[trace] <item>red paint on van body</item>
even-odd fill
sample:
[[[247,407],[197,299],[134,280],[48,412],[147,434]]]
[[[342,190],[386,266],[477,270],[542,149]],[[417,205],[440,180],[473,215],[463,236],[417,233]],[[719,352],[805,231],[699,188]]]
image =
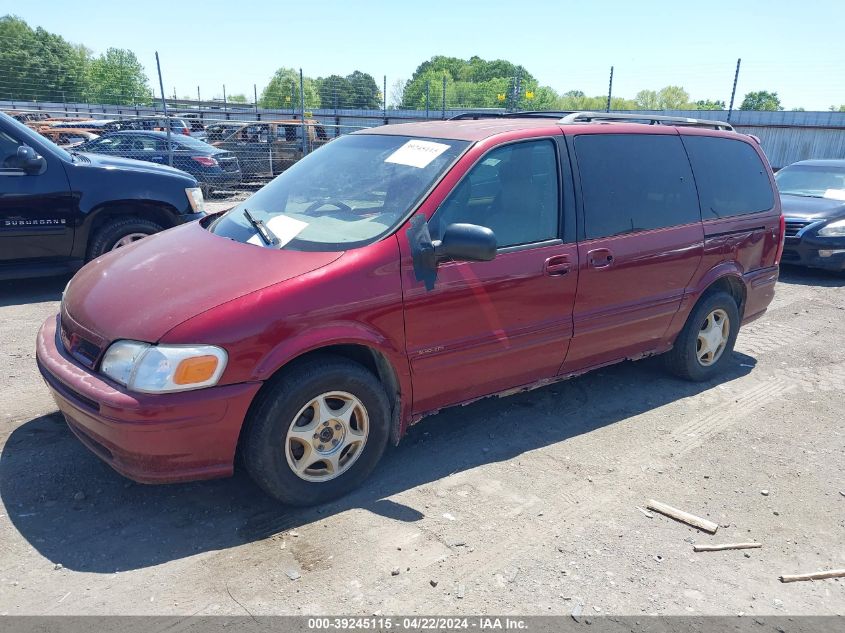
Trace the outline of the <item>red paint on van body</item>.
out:
[[[451,262],[441,265],[432,291],[415,278],[406,221],[385,239],[344,253],[311,253],[259,248],[210,234],[200,222],[178,227],[91,262],[70,282],[60,316],[47,319],[36,340],[38,365],[70,427],[90,449],[120,472],[139,481],[158,482],[230,475],[238,439],[251,403],[266,380],[297,357],[328,346],[353,345],[369,349],[381,359],[382,379],[397,395],[396,440],[412,421],[441,408],[511,389],[542,384],[617,361],[668,351],[698,298],[711,284],[728,277],[742,285],[744,322],[762,315],[771,300],[777,275],[776,254],[781,241],[779,196],[774,195],[774,207],[766,212],[587,241],[570,236],[534,247],[505,250],[489,263]],[[631,124],[566,124],[526,119],[419,123],[373,129],[366,133],[466,139],[474,142],[416,210],[429,219],[466,172],[492,147],[521,139],[612,133],[701,134],[741,139],[751,144],[769,167],[758,145],[743,135],[705,130]],[[214,344],[226,349],[229,361],[218,386],[189,392],[155,395],[130,392],[97,372],[106,347],[119,338],[174,344]]]

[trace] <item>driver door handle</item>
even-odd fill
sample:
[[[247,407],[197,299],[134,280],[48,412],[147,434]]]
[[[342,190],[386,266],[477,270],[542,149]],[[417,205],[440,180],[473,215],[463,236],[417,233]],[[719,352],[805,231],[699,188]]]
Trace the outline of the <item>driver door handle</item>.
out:
[[[558,255],[546,259],[544,265],[544,273],[549,276],[563,276],[570,272],[572,265],[568,255]]]

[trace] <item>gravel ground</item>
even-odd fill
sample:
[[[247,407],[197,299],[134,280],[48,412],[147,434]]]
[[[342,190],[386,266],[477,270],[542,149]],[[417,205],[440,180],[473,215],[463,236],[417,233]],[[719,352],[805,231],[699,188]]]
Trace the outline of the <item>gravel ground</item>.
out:
[[[719,380],[704,384],[683,383],[664,374],[657,359],[623,364],[533,392],[445,411],[416,425],[361,490],[338,502],[311,510],[287,509],[264,496],[243,474],[221,481],[151,487],[131,483],[110,470],[76,441],[61,421],[34,365],[34,336],[40,321],[55,313],[65,278],[0,283],[0,390],[5,396],[0,416],[0,613],[17,614],[526,614],[718,614],[845,614],[845,579],[781,584],[778,575],[845,567],[845,432],[843,428],[845,277],[787,268],[768,315],[741,331],[730,370]],[[649,518],[636,509],[652,497],[721,524],[714,537],[658,515]],[[763,549],[693,554],[693,543],[763,542]]]

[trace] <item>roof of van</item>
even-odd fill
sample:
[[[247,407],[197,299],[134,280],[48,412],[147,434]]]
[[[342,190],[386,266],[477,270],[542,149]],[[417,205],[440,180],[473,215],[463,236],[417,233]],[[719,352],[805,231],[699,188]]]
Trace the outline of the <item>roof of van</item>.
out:
[[[550,113],[549,117],[515,118],[502,117],[472,119],[423,121],[388,125],[358,130],[355,134],[397,135],[471,141],[478,141],[502,133],[521,130],[577,127],[578,131],[590,131],[600,128],[605,132],[608,125],[620,126],[619,132],[630,133],[634,132],[653,133],[661,128],[664,133],[670,129],[676,129],[671,124],[653,125],[630,121],[561,123],[561,116]],[[685,125],[679,124],[678,129],[688,129]],[[700,126],[697,130],[705,131]]]

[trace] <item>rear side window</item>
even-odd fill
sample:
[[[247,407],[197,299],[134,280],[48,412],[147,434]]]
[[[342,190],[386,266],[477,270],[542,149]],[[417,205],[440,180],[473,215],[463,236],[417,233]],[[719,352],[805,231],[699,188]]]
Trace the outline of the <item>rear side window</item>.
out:
[[[708,219],[740,215],[769,210],[774,206],[774,197],[767,171],[757,152],[749,144],[739,140],[715,137],[697,136],[684,136],[683,141],[687,149],[695,176],[701,202],[702,217]]]
[[[700,212],[691,170],[682,142],[678,136],[638,134],[597,134],[577,136],[574,142],[580,176],[584,210],[586,239],[593,239],[691,223],[700,221]]]

